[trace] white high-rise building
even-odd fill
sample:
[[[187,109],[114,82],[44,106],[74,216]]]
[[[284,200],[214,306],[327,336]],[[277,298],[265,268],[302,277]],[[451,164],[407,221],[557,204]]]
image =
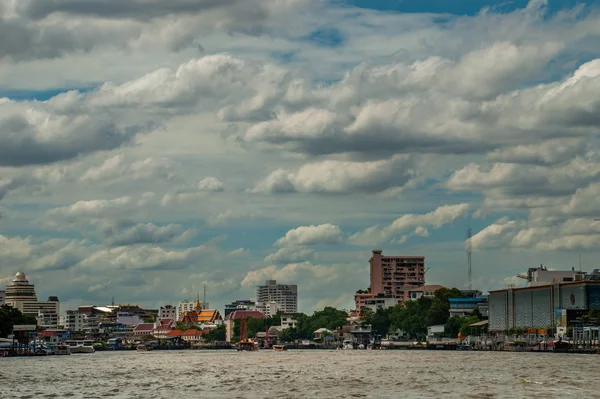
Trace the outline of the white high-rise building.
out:
[[[280,311],[287,313],[292,313],[298,311],[297,285],[293,285],[277,284],[276,280],[266,280],[265,285],[257,286],[257,302],[260,302],[264,304],[269,304],[272,302],[276,302]]]

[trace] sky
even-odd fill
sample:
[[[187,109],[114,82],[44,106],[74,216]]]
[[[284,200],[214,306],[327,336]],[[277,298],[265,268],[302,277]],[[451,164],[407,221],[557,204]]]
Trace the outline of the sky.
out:
[[[541,264],[556,270],[582,266],[587,272],[599,267],[600,213],[600,1],[385,0],[185,0],[166,2],[159,0],[0,0],[0,288],[10,281],[19,269],[26,273],[42,299],[57,294],[64,310],[86,304],[130,303],[150,308],[193,298],[206,287],[207,301],[219,309],[232,300],[254,298],[257,285],[269,279],[298,286],[300,311],[308,312],[328,306],[352,309],[354,291],[369,287],[368,261],[373,249],[382,249],[385,255],[425,255],[427,283],[467,289],[466,229],[472,228],[473,287],[485,291],[517,283],[516,275]]]

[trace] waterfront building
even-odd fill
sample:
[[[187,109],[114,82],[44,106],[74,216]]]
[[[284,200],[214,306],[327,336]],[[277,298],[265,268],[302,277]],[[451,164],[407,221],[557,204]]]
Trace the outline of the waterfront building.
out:
[[[257,287],[257,297],[256,301],[265,304],[269,304],[272,302],[276,302],[280,311],[287,312],[298,312],[298,296],[297,285],[277,284],[276,280],[266,280],[265,284]]]
[[[227,316],[225,320],[226,332],[226,341],[230,343],[233,337],[233,332],[235,320],[245,319],[252,318],[262,319],[266,319],[266,316],[262,312],[254,310],[255,311],[249,310],[238,310],[232,313]]]
[[[450,314],[450,317],[454,316],[458,316],[463,317],[467,316],[471,313],[477,308],[482,315],[482,316],[487,317],[488,315],[488,307],[487,305],[488,301],[487,297],[481,297],[453,298],[448,298],[450,306],[449,310]]]
[[[372,255],[369,261],[370,269],[370,287],[367,291],[358,290],[355,296],[355,304],[358,312],[365,305],[365,301],[370,298],[381,297],[393,298],[397,299],[401,302],[411,300],[411,294],[412,290],[425,286],[425,256],[383,256],[382,250],[372,250]]]
[[[203,309],[201,303],[198,298],[197,299],[192,310],[186,311],[181,314],[178,320],[181,323],[189,325],[211,324],[218,325],[223,323],[223,319],[218,311],[214,309]]]
[[[152,337],[154,332],[155,324],[153,323],[139,323],[133,330],[133,332],[134,336],[143,338]]]
[[[55,308],[50,309],[38,309],[37,322],[38,326],[45,329],[52,328],[56,328],[59,324],[59,314],[57,313]]]
[[[296,328],[297,326],[297,321],[298,315],[301,313],[282,313],[280,316],[282,330],[285,330],[289,328]]]
[[[435,292],[446,287],[439,285],[425,285],[421,287],[415,288],[410,290],[410,300],[417,300],[422,297],[431,298],[435,297]]]
[[[71,331],[75,331],[77,332],[84,331],[84,329],[87,325],[87,315],[83,313],[79,312],[79,310],[68,310],[66,313],[65,324],[65,328]]]
[[[600,309],[600,273],[594,273],[583,281],[559,281],[543,284],[538,283],[534,285],[520,288],[510,287],[506,289],[491,291],[488,297],[489,315],[489,331],[501,331],[516,328],[542,328],[571,325],[577,319],[592,309]]]
[[[252,300],[248,299],[249,300],[237,300],[225,305],[224,313],[224,317],[227,318],[227,316],[237,310],[256,310],[256,302]]]
[[[155,322],[153,334],[154,338],[161,339],[167,338],[169,333],[175,329],[176,325],[174,320],[170,318],[163,318],[165,319],[160,319]]]
[[[283,308],[278,302],[274,301],[269,301],[265,303],[260,302],[256,302],[255,309],[263,313],[268,317],[273,317],[278,314],[276,313],[283,312]]]
[[[35,292],[35,286],[28,281],[24,272],[17,272],[12,282],[6,286],[5,297],[5,303],[15,308],[21,309],[21,302],[37,302],[37,296]]]
[[[199,302],[199,298],[197,298],[195,302],[193,302],[186,300],[179,302],[177,306],[176,315],[176,320],[179,320],[185,312],[193,311],[195,307],[197,302]],[[210,307],[209,306],[208,302],[200,302],[200,307],[203,309],[207,309]]]
[[[401,302],[398,298],[389,297],[385,297],[382,295],[374,297],[368,297],[364,298],[363,303],[361,307],[361,310],[365,308],[370,308],[374,313],[379,309],[385,309],[393,307],[397,305]]]
[[[5,303],[5,292],[4,290],[0,290],[0,306],[4,305]]]
[[[5,296],[4,300],[6,304],[21,311],[24,315],[36,317],[38,321],[38,325],[45,327],[57,327],[60,313],[60,304],[58,298],[55,296],[48,297],[48,301],[38,301],[34,285],[29,283],[24,272],[17,272],[12,282],[6,286]]]
[[[118,310],[116,322],[125,326],[136,326],[139,324],[144,322],[144,318],[126,311],[122,311]]]
[[[161,306],[159,309],[159,316],[158,314],[159,319],[168,319],[177,320],[177,308],[169,304],[164,305],[166,306]]]
[[[529,268],[526,274],[519,274],[517,277],[527,280],[527,286],[539,285],[554,282],[562,282],[581,281],[586,279],[586,273],[581,271],[577,271],[573,268],[565,271],[549,270],[545,266],[541,265],[536,268]]]

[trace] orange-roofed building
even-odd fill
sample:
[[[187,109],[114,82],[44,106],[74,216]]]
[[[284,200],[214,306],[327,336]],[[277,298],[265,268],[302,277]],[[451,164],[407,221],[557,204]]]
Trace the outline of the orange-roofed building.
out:
[[[218,310],[210,309],[202,309],[199,299],[198,297],[195,304],[194,310],[184,312],[180,317],[178,321],[181,323],[190,325],[195,324],[223,324],[223,319]]]

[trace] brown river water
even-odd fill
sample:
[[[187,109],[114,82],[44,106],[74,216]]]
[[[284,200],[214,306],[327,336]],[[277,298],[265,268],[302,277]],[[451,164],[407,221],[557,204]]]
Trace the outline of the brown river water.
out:
[[[276,352],[194,351],[112,352],[31,358],[0,358],[0,398],[166,398],[173,399],[196,398],[600,398],[600,356],[588,355],[488,352],[432,351],[298,351]]]

